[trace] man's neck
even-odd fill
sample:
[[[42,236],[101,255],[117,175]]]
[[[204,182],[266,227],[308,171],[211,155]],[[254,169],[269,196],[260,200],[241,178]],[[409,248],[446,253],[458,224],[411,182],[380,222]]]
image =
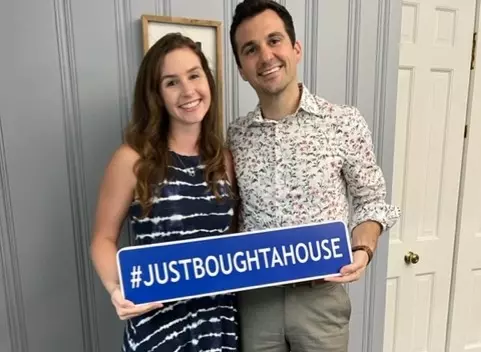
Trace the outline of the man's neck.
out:
[[[264,119],[279,120],[287,116],[295,113],[299,105],[301,97],[301,91],[296,81],[295,84],[291,84],[283,91],[277,95],[265,95],[260,98],[260,106]]]

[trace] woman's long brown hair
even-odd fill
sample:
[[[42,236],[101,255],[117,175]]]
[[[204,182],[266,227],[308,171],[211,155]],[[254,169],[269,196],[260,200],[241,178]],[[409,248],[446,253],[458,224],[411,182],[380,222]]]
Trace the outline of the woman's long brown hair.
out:
[[[136,197],[142,207],[144,217],[148,214],[152,206],[151,199],[154,191],[158,189],[167,177],[168,166],[171,162],[168,143],[169,139],[170,118],[160,93],[160,78],[165,56],[171,51],[182,48],[190,48],[199,58],[203,69],[207,77],[211,96],[211,104],[201,124],[201,131],[198,143],[200,158],[205,165],[204,177],[210,189],[219,198],[218,181],[227,179],[224,161],[223,140],[218,111],[217,96],[214,78],[205,56],[193,40],[178,33],[172,33],[164,36],[151,47],[144,57],[139,69],[135,86],[133,105],[133,115],[125,133],[125,142],[141,156],[133,168],[138,180],[135,189]]]

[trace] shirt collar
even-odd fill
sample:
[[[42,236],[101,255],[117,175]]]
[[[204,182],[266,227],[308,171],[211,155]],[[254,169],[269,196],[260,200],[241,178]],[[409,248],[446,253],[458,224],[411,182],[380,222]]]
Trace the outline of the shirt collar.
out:
[[[314,95],[310,93],[308,89],[303,83],[299,83],[298,85],[301,92],[301,98],[297,111],[292,115],[297,116],[301,110],[309,114],[317,115],[321,115],[321,108],[319,103]],[[278,121],[270,120],[266,120],[262,115],[260,104],[258,103],[253,111],[248,118],[249,119],[248,124],[255,124],[259,123],[268,122],[276,123]]]

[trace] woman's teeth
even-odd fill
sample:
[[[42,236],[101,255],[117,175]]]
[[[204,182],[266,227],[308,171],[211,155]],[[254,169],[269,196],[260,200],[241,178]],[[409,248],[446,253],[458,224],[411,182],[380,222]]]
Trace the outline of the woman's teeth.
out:
[[[200,104],[200,98],[199,100],[193,101],[182,105],[179,107],[186,109],[190,109],[195,107]]]

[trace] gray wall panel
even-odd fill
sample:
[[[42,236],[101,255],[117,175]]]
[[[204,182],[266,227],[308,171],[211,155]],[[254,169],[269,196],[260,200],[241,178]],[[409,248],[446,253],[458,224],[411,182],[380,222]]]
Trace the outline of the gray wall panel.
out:
[[[7,303],[5,293],[5,282],[6,281],[2,280],[2,284],[0,286],[0,337],[1,344],[0,345],[2,348],[2,352],[13,352],[12,346],[12,342],[10,338],[10,332],[9,325],[7,319],[8,314],[7,311]]]
[[[26,333],[24,316],[23,311],[23,301],[20,293],[17,297],[16,292],[21,293],[21,289],[19,285],[19,280],[18,263],[12,216],[10,209],[10,198],[5,151],[3,141],[2,117],[0,112],[0,338],[2,351],[9,352],[22,349],[26,344]]]
[[[131,30],[134,26],[130,1],[101,2],[90,0],[72,0],[70,13],[72,26],[67,34],[73,59],[69,63],[69,71],[72,75],[71,86],[72,98],[71,125],[67,133],[73,141],[70,152],[76,155],[75,166],[76,172],[75,177],[77,202],[76,209],[80,215],[77,230],[83,252],[81,255],[85,285],[82,289],[89,315],[84,321],[88,326],[90,334],[90,351],[108,351],[120,348],[122,322],[119,321],[111,304],[110,299],[92,268],[89,255],[89,247],[99,187],[106,166],[113,153],[122,141],[122,130],[129,118],[130,106],[133,83],[132,75],[133,61],[132,53],[140,50],[141,46]],[[137,44],[136,49],[132,48],[133,43]],[[136,26],[140,23],[137,18]]]
[[[346,88],[345,103],[357,106],[371,127],[373,120],[372,110],[374,93],[373,81],[375,72],[374,67],[375,63],[377,6],[378,1],[364,2],[360,0],[351,0],[348,4],[348,28],[346,72]],[[365,276],[359,281],[349,285],[349,291],[352,303],[352,326],[363,327],[361,328],[351,329],[350,347],[365,351],[370,351],[365,344],[364,335],[367,333],[364,328],[365,323],[369,316],[365,314],[366,310],[366,302],[369,297],[368,293],[370,288],[368,278],[370,274],[369,269]]]
[[[3,126],[3,122],[7,114],[12,114],[14,107],[7,97],[10,86],[0,83],[0,350],[7,352],[21,351],[27,349],[27,338],[22,293],[17,252],[17,247],[11,201]],[[13,58],[11,52],[14,42],[8,31],[14,22],[11,15],[14,6],[9,2],[0,2],[0,9],[0,82],[4,81],[13,64]]]
[[[306,36],[308,32],[306,26],[311,24],[306,17],[306,1],[292,0],[284,0],[284,4],[291,14],[293,18],[296,35],[296,39],[300,41],[304,58],[307,43]],[[304,75],[305,65],[306,60],[302,59],[298,66],[298,77],[300,81],[305,81]],[[283,1],[277,1],[281,3]]]
[[[33,350],[68,350],[72,348],[82,348],[82,340],[75,249],[72,233],[71,207],[67,173],[63,113],[54,7],[52,2],[17,1],[11,4],[11,23],[15,28],[13,45],[9,51],[13,60],[2,82],[12,82],[3,98],[8,102],[6,111],[2,116],[3,139],[8,170],[9,186],[14,224],[27,333],[29,347]]]
[[[175,0],[171,2],[171,15],[177,17],[184,17],[199,18],[203,19],[223,21],[224,20],[223,1],[215,0],[204,0],[201,2],[193,4],[191,0]]]
[[[399,55],[399,48],[401,25],[401,1],[395,0],[386,0],[379,3],[378,27],[382,28],[377,44],[377,75],[380,79],[376,85],[376,95],[374,101],[374,114],[377,124],[373,130],[376,135],[378,160],[384,172],[388,190],[392,190],[393,174],[393,161],[396,115]],[[365,336],[372,351],[379,352],[383,351],[383,343],[386,293],[387,261],[389,242],[388,243],[389,234],[385,234],[379,241],[377,258],[372,266],[372,275],[369,304],[369,320],[365,327]],[[386,199],[391,202],[392,195],[389,191]]]
[[[312,73],[312,91],[336,103],[344,103],[347,89],[346,84],[347,77],[348,53],[346,49],[348,45],[349,11],[349,2],[353,0],[305,0],[312,4],[309,12],[317,17],[317,21],[313,21],[315,27],[317,25],[317,31],[313,31],[314,34],[311,42],[313,47],[310,61]]]
[[[357,75],[357,81],[353,83],[354,92],[353,103],[357,105],[365,117],[371,127],[373,126],[374,110],[375,85],[372,83],[376,75],[376,63],[377,53],[376,55],[378,33],[379,3],[383,0],[376,0],[368,2],[360,0],[357,0],[358,6],[357,10],[360,16],[359,21],[359,30],[358,37],[359,41],[358,50],[358,62],[356,67]]]

